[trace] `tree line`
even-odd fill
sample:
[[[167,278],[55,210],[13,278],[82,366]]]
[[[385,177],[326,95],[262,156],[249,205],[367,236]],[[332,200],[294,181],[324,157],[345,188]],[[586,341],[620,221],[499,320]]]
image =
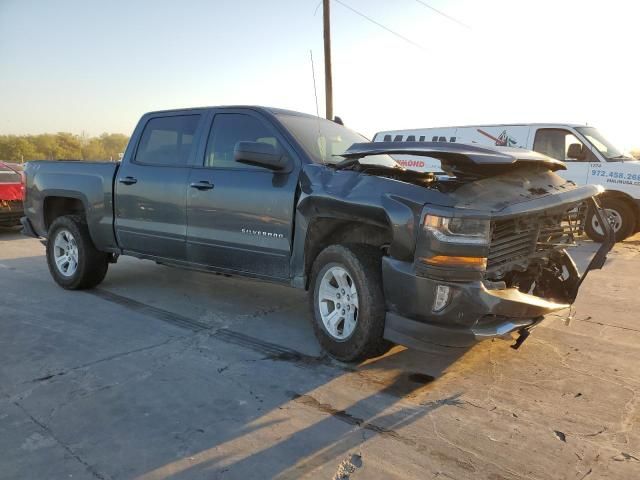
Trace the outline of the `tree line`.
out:
[[[92,161],[105,160],[117,161],[125,150],[129,137],[123,134],[111,133],[104,133],[100,136],[92,137],[85,135],[79,135],[63,132],[53,134],[23,135],[0,135],[0,161],[25,162],[31,160],[88,160]]]

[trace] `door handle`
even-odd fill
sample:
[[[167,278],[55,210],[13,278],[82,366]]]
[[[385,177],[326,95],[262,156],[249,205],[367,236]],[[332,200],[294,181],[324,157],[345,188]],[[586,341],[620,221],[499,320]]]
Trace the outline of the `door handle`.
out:
[[[214,188],[214,184],[211,183],[207,181],[200,181],[198,182],[194,182],[190,184],[190,187],[193,188],[200,190],[210,190]]]
[[[133,177],[129,176],[126,177],[118,179],[120,183],[126,185],[131,185],[137,183],[137,179]]]

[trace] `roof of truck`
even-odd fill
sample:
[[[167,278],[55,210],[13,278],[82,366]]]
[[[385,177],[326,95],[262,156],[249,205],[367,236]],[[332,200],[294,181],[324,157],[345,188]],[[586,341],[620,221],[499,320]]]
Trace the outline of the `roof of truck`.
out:
[[[154,114],[174,112],[178,112],[199,111],[213,109],[239,109],[241,108],[266,111],[275,114],[284,114],[296,116],[311,117],[315,118],[315,115],[285,109],[255,105],[223,105],[219,106],[212,106],[192,107],[169,109],[146,112],[148,114]]]

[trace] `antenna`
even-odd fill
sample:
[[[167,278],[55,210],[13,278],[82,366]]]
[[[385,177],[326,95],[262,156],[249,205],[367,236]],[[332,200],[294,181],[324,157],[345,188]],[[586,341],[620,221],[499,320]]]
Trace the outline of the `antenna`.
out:
[[[319,109],[317,93],[315,74],[315,70],[314,65],[312,50],[310,48],[310,54],[312,73],[313,81],[314,93],[315,97],[316,109],[317,117],[319,117]]]

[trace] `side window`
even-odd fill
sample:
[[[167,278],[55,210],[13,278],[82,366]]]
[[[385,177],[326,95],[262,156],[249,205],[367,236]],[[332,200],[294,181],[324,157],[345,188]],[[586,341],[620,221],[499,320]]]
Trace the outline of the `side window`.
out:
[[[265,124],[256,118],[247,114],[225,113],[215,114],[213,123],[207,144],[204,166],[219,168],[238,168],[261,169],[261,167],[234,162],[234,151],[237,143],[242,141],[261,142],[270,144],[277,148],[278,140]]]
[[[135,162],[149,165],[180,166],[187,164],[193,145],[193,137],[200,120],[200,115],[184,115],[182,116],[158,117],[148,121],[144,129],[135,157]]]
[[[395,136],[393,141],[396,142],[401,142],[403,140],[403,136],[401,135],[397,135]]]
[[[392,141],[392,136],[388,134],[384,136],[384,142],[388,142]]]
[[[570,162],[592,162],[596,160],[591,151],[577,138],[569,131],[561,129],[539,129],[536,133],[533,150],[559,160]],[[581,145],[584,152],[583,159],[569,158],[569,150],[573,144]]]
[[[425,141],[425,137],[426,136],[422,135],[419,137],[419,141],[421,142]]]

